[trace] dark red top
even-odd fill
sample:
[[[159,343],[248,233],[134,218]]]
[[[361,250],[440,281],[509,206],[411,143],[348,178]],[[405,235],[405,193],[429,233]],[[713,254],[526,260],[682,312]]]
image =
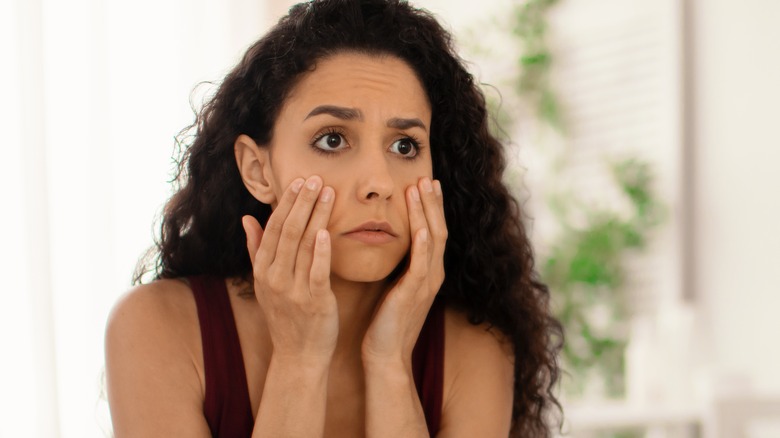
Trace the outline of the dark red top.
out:
[[[223,279],[205,276],[189,277],[190,285],[196,300],[202,338],[206,387],[205,391],[204,412],[213,437],[226,438],[246,438],[251,436],[254,423],[241,348],[228,293]],[[424,412],[429,432],[432,437],[438,432],[441,417],[444,340],[444,307],[440,300],[436,300],[424,324],[413,352],[412,362],[414,379]]]

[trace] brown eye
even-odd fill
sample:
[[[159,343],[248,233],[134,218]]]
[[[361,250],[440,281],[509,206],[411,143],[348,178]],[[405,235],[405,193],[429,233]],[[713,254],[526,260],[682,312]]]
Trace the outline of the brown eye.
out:
[[[317,148],[326,151],[333,151],[342,149],[346,146],[346,142],[341,134],[335,133],[327,133],[315,141],[313,145]]]
[[[339,135],[335,134],[329,134],[326,138],[326,143],[329,148],[337,148],[341,143],[341,138]]]
[[[411,158],[417,155],[418,148],[417,143],[413,140],[409,138],[405,138],[396,141],[391,145],[390,150],[401,155],[405,158]]]

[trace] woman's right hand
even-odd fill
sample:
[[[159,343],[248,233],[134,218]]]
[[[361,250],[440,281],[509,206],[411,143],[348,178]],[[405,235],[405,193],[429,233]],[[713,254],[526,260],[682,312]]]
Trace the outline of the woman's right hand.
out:
[[[324,187],[321,177],[312,176],[305,181],[301,178],[294,180],[286,190],[270,217],[264,230],[253,216],[244,216],[241,220],[247,236],[247,245],[253,268],[255,295],[265,316],[273,347],[273,358],[278,359],[290,359],[294,361],[329,363],[336,345],[338,334],[338,317],[336,300],[330,286],[330,271],[331,249],[330,237],[326,229],[333,206],[335,193],[331,187]]]

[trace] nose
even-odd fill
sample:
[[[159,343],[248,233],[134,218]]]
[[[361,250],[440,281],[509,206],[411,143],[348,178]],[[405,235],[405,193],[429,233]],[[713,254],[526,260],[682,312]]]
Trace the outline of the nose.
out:
[[[365,153],[359,167],[358,186],[357,194],[360,202],[365,202],[375,200],[384,200],[388,199],[392,196],[394,188],[394,182],[389,162],[385,156],[384,151],[380,148],[371,148],[372,150]]]

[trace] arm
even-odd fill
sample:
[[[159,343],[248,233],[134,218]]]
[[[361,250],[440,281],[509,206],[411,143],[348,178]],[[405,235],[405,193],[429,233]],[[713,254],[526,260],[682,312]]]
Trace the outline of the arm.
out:
[[[437,438],[480,437],[491,438],[508,437],[511,426],[514,391],[514,358],[509,341],[494,329],[487,330],[486,325],[473,326],[464,315],[447,309],[445,319],[445,349],[444,388],[441,423]],[[419,401],[410,368],[399,366],[367,366],[365,368],[366,375],[368,430],[373,432],[373,436],[428,437],[424,415]]]
[[[197,314],[189,292],[184,285],[171,288],[154,284],[137,287],[116,305],[109,320],[106,333],[106,380],[114,434],[116,438],[137,437],[162,437],[181,436],[206,438],[212,436],[203,413],[204,390],[196,362],[200,361],[200,340],[197,328]],[[263,391],[263,402],[258,413],[253,437],[278,436],[284,430],[284,436],[315,436],[322,433],[325,412],[326,388],[329,364],[312,361],[307,365],[300,361],[272,356]],[[166,286],[175,282],[167,279]]]
[[[325,229],[332,209],[334,196],[332,188],[323,188],[320,177],[310,177],[305,187],[302,179],[295,180],[286,191],[267,223],[265,232],[255,218],[248,216],[243,217],[243,225],[247,235],[247,246],[253,268],[255,296],[262,310],[273,346],[273,350],[253,434],[254,437],[304,437],[323,436],[325,421],[329,370],[338,335],[338,318],[336,300],[330,286],[330,237]]]
[[[410,365],[401,364],[378,364],[368,364],[364,365],[366,382],[366,423],[367,435],[371,437],[429,437],[423,410],[416,389]]]
[[[321,361],[311,361],[307,363],[297,360],[272,357],[269,367],[262,398],[253,433],[253,437],[302,437],[321,436],[324,428],[326,407],[329,364]]]
[[[398,287],[388,292],[379,311],[372,322],[363,344],[363,361],[366,385],[366,431],[368,437],[429,437],[423,410],[416,389],[411,368],[411,353],[421,327],[435,294],[425,294],[418,290],[404,288],[405,283],[417,283],[421,280],[414,275],[415,268],[420,269],[426,267],[420,266],[427,258],[425,251],[427,238],[417,233],[413,243],[411,269],[399,283]],[[389,318],[394,314],[396,318]],[[403,320],[409,318],[408,322]]]
[[[106,362],[106,382],[114,433],[117,438],[134,437],[165,437],[174,436],[209,437],[210,433],[203,414],[203,389],[196,363],[201,348],[194,300],[185,284],[172,280],[165,280],[137,287],[118,302],[109,318],[105,340]]]
[[[411,372],[411,352],[430,306],[444,279],[443,255],[447,237],[441,188],[438,182],[424,178],[406,192],[413,240],[409,268],[393,289],[388,292],[370,326],[363,344],[363,361],[366,379],[367,435],[371,437],[428,437],[428,431]],[[514,358],[510,345],[498,331],[470,324],[465,316],[448,310],[445,320],[445,361],[442,417],[438,437],[507,437],[510,430],[513,404]]]
[[[264,232],[254,218],[246,217],[247,243],[255,274],[255,294],[263,311],[274,349],[264,385],[263,402],[257,414],[253,436],[322,436],[324,426],[328,371],[338,332],[338,318],[335,298],[330,288],[330,240],[325,228],[332,206],[332,189],[325,190],[331,197],[320,197],[321,179],[318,187],[300,190],[303,183],[287,190]],[[178,281],[165,280],[137,288],[116,306],[109,321],[106,336],[107,384],[116,438],[167,436],[209,437],[210,432],[203,414],[204,384],[199,365],[202,355],[195,304],[188,287]]]
[[[194,300],[187,286],[175,280],[165,280],[137,287],[117,303],[109,319],[106,332],[106,381],[114,434],[117,438],[136,437],[169,437],[173,436],[210,437],[211,433],[203,413],[204,385],[202,378],[200,336]],[[274,355],[269,366],[253,436],[298,436],[307,437],[321,435],[324,422],[329,363],[311,360],[307,363],[302,360]]]
[[[366,431],[368,437],[429,437],[426,422],[413,379],[411,363],[412,351],[434,299],[444,279],[443,257],[447,236],[440,183],[426,177],[419,180],[417,185],[408,188],[406,194],[412,243],[409,267],[393,288],[386,293],[363,341],[362,352],[366,383]]]
[[[495,329],[488,330],[485,324],[478,326],[470,324],[465,315],[448,310],[445,319],[445,355],[444,388],[441,425],[438,438],[455,438],[464,437],[506,438],[510,432],[514,390],[514,356],[508,341]]]

